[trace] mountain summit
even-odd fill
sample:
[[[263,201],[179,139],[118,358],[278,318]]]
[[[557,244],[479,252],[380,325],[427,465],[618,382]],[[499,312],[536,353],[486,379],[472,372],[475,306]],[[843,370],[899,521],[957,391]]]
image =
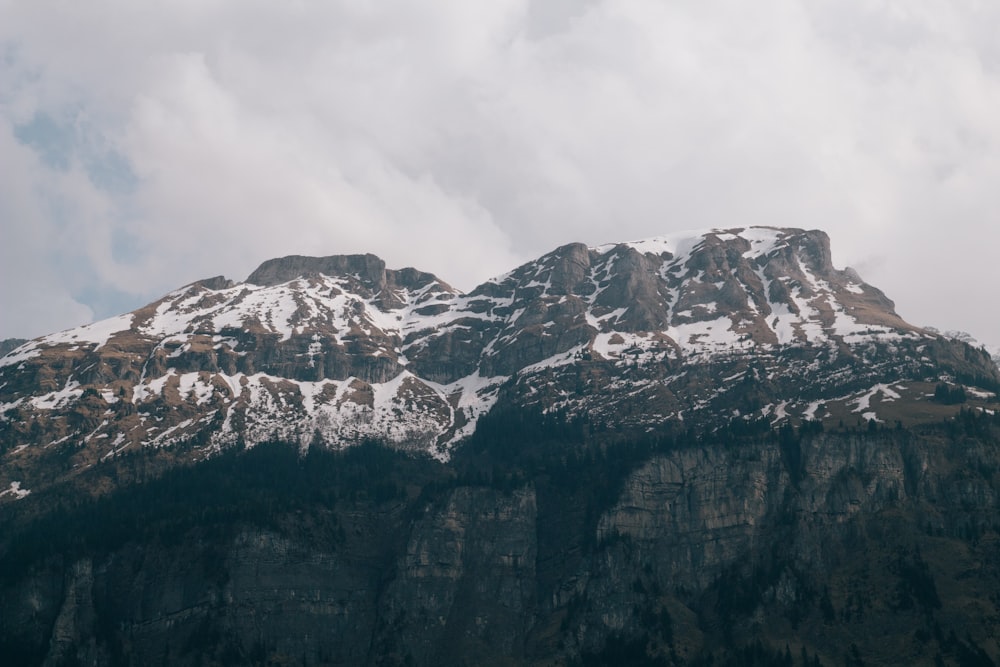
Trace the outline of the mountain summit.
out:
[[[995,409],[1000,375],[986,352],[901,320],[888,297],[850,270],[832,266],[828,236],[820,231],[755,227],[705,231],[595,247],[568,244],[463,294],[429,273],[413,269],[391,270],[375,255],[282,258],[266,261],[241,284],[218,277],[190,284],[134,312],[29,341],[0,359],[0,488],[34,489],[130,452],[156,453],[164,461],[200,459],[233,445],[249,446],[273,438],[341,447],[372,438],[444,459],[475,428],[480,416],[494,409],[529,408],[586,418],[621,431],[647,431],[669,421],[707,427],[731,420],[908,421],[945,416],[944,408],[927,400],[939,382],[963,385],[983,409]],[[901,405],[920,403],[920,410],[902,410]]]
[[[17,665],[553,665],[776,666],[801,665],[995,665],[1000,658],[1000,372],[985,351],[960,336],[912,326],[896,315],[891,300],[852,271],[833,267],[826,234],[796,229],[745,228],[709,231],[601,246],[565,245],[463,294],[428,272],[390,269],[373,254],[267,260],[241,284],[219,277],[192,283],[132,313],[26,342],[0,358],[0,657]]]

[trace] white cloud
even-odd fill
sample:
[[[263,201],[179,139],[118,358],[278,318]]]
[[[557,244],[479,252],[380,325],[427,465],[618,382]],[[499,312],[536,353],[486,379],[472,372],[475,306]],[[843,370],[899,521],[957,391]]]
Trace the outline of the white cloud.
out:
[[[73,126],[74,157],[65,173],[39,163],[3,186],[8,201],[0,225],[57,230],[70,241],[54,249],[13,230],[48,299],[65,301],[80,290],[54,262],[77,267],[96,291],[103,285],[144,300],[189,280],[220,272],[241,279],[259,262],[275,255],[375,252],[394,266],[416,265],[464,288],[572,239],[597,243],[696,227],[766,224],[824,228],[832,235],[837,263],[853,265],[897,301],[900,312],[913,322],[968,329],[984,340],[1000,341],[1000,320],[982,304],[996,304],[998,227],[991,219],[1000,151],[1000,52],[990,26],[1000,24],[1000,9],[990,3],[923,1],[842,4],[831,0],[671,3],[637,0],[589,2],[410,3],[277,4],[220,0],[162,5],[100,2],[51,8],[44,2],[0,5],[0,76],[13,83],[0,95],[0,115],[9,134],[41,113]],[[43,320],[24,309],[5,321],[0,336],[75,324],[83,313],[72,308]],[[94,176],[94,164],[119,164],[106,156],[119,156],[132,170],[116,190]],[[56,214],[38,202],[62,201]],[[17,165],[29,159],[20,145]]]
[[[84,247],[94,248],[93,240],[87,232],[95,228],[95,213],[104,210],[106,203],[88,187],[86,177],[76,168],[58,172],[43,165],[33,152],[17,141],[10,126],[0,120],[0,155],[4,156],[4,177],[0,179],[0,219],[3,227],[0,245],[0,262],[3,278],[0,282],[0,337],[37,336],[92,319],[92,310],[73,296],[73,290],[89,279],[89,270],[77,260],[77,253]],[[73,212],[77,224],[67,225],[59,222],[69,210]]]

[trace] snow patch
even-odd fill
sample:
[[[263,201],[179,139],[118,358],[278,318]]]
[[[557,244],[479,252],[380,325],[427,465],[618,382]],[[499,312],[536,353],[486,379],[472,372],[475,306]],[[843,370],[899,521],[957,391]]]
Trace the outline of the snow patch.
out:
[[[824,401],[814,401],[809,404],[807,408],[803,414],[803,419],[808,420],[812,420],[816,419],[816,413],[819,407],[825,403]]]
[[[42,351],[38,341],[29,341],[11,351],[0,359],[0,368],[21,363],[35,357],[40,355]]]
[[[10,482],[9,488],[3,491],[0,491],[0,498],[8,495],[13,496],[15,500],[20,500],[28,496],[31,492],[30,490],[21,488],[21,482],[17,481]]]
[[[851,411],[857,413],[870,410],[870,405],[871,401],[876,395],[881,394],[883,401],[890,402],[898,399],[902,396],[888,385],[882,384],[877,384],[856,400],[856,408]]]
[[[29,403],[37,409],[48,410],[52,410],[64,407],[80,398],[84,390],[80,388],[80,384],[71,377],[67,381],[66,385],[60,390],[29,399]]]
[[[127,313],[90,324],[43,337],[38,341],[50,345],[87,343],[94,345],[96,349],[104,346],[113,335],[120,332],[129,330],[132,326],[133,314]]]

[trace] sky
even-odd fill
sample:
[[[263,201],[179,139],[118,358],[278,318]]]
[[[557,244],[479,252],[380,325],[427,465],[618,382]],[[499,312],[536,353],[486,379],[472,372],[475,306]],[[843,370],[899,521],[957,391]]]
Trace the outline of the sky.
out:
[[[697,2],[653,0],[338,1],[178,0],[172,2],[0,0],[0,337],[34,337],[132,310],[186,283],[220,274],[241,281],[262,261],[276,256],[374,252],[394,268],[415,265],[464,290],[570,241],[596,245],[694,229],[772,225],[826,230],[837,267],[851,266],[896,302],[897,312],[912,323],[966,331],[987,344],[1000,344],[1000,3],[983,0],[701,0]]]

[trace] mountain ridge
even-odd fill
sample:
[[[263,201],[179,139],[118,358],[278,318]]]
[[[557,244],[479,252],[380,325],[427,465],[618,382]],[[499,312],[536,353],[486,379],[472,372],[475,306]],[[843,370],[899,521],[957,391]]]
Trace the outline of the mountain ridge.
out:
[[[916,327],[900,319],[887,295],[830,262],[829,239],[817,230],[740,228],[594,247],[569,243],[465,293],[417,269],[392,270],[373,255],[269,259],[244,283],[216,277],[186,285],[131,313],[27,342],[0,360],[0,654],[17,664],[176,665],[666,665],[690,667],[812,665],[991,665],[1000,659],[1000,522],[1000,374],[984,349],[957,335]]]
[[[626,431],[644,432],[674,420],[698,427],[731,419],[909,421],[901,405],[925,404],[939,382],[965,385],[977,409],[995,410],[1000,375],[986,353],[900,319],[890,298],[850,270],[833,267],[829,239],[822,231],[755,227],[711,230],[594,247],[569,243],[462,294],[430,273],[411,268],[391,270],[374,254],[267,259],[241,284],[219,277],[193,282],[133,312],[30,341],[0,359],[0,450],[5,462],[0,488],[16,482],[28,489],[54,482],[43,463],[50,448],[66,448],[74,468],[85,468],[134,450],[202,458],[234,444],[252,445],[277,436],[306,445],[317,440],[339,448],[369,437],[445,459],[495,405],[562,411]],[[953,411],[926,404],[927,419],[938,419]]]

